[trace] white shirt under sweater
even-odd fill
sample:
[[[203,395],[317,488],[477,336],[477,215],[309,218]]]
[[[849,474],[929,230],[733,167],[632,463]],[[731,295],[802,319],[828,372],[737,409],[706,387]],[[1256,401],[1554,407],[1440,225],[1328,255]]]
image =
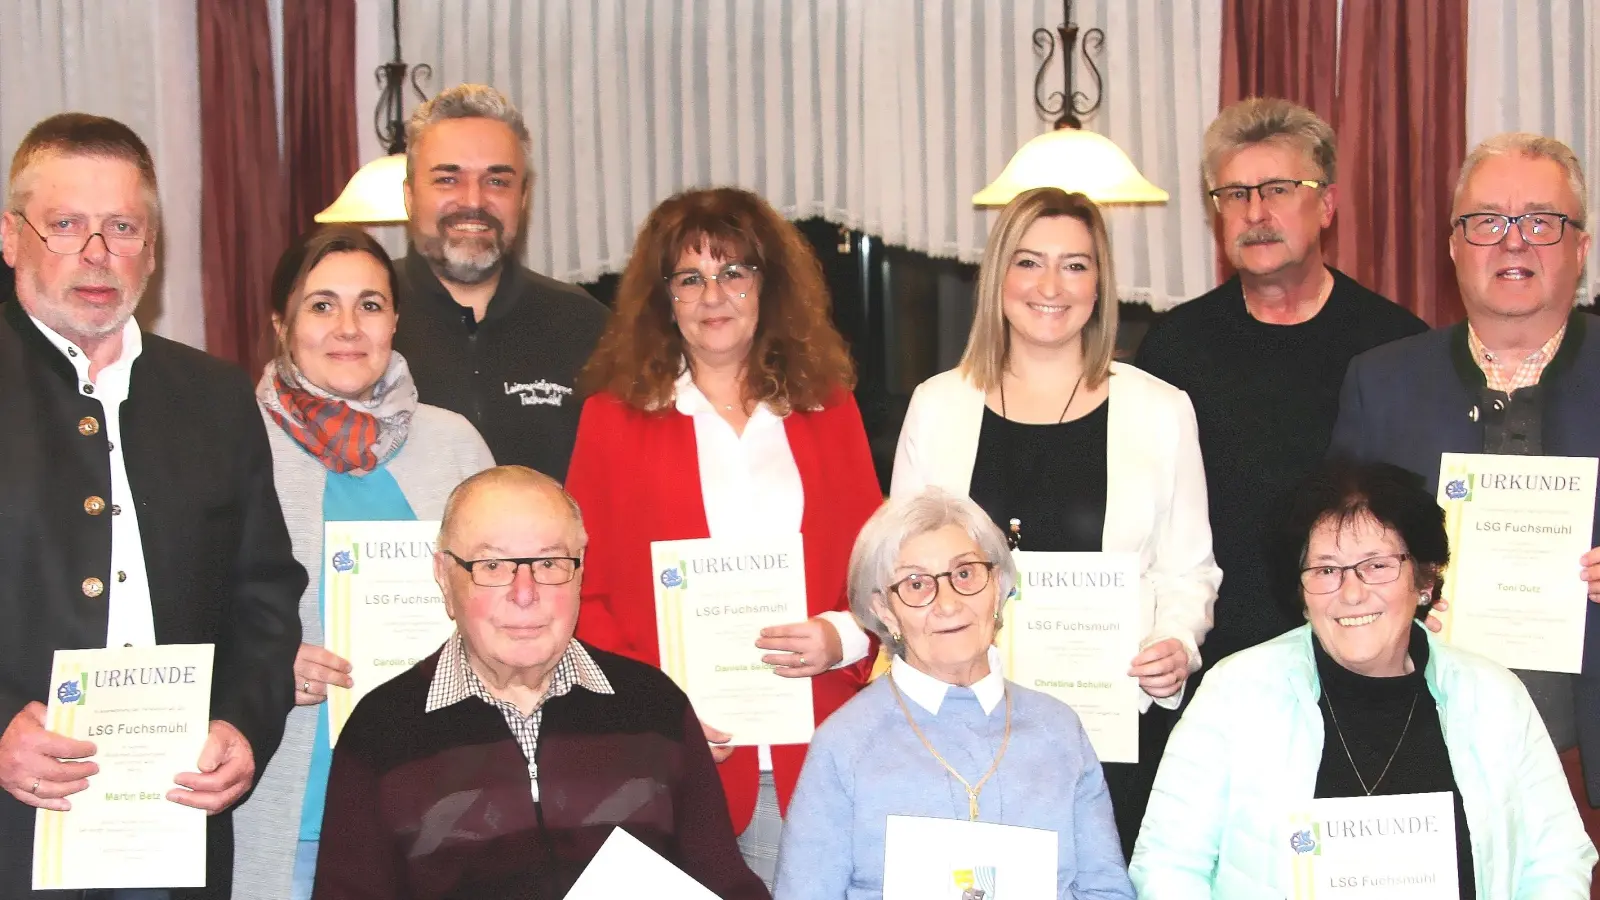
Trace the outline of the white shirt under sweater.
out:
[[[688,370],[677,380],[675,409],[693,420],[703,504],[711,538],[789,535],[799,533],[804,509],[804,490],[782,418],[763,403],[755,409],[742,434],[736,432],[695,384]],[[864,631],[849,612],[828,611],[821,614],[839,633],[843,655],[839,666],[850,665],[866,657],[870,644]],[[770,747],[762,744],[758,749],[760,770],[772,771]]]
[[[108,605],[107,647],[130,646],[151,646],[156,643],[149,582],[134,500],[127,475],[120,424],[120,408],[129,395],[132,367],[142,350],[142,334],[136,322],[130,318],[123,328],[121,353],[117,359],[99,371],[92,382],[89,376],[90,361],[84,351],[34,317],[32,321],[74,368],[80,393],[102,404],[102,422],[109,445],[111,491],[101,515],[111,515],[111,568],[103,596]]]

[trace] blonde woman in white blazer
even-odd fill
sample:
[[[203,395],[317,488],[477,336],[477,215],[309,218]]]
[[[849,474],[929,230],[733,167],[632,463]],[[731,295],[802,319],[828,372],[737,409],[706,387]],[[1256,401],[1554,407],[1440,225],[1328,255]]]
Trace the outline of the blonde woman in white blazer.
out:
[[[914,394],[898,441],[891,495],[908,496],[931,484],[971,495],[1024,550],[1133,551],[1141,559],[1141,652],[1129,664],[1142,689],[1139,764],[1104,764],[1125,856],[1130,855],[1165,741],[1189,675],[1201,667],[1200,646],[1212,623],[1212,608],[1222,576],[1213,559],[1207,497],[1194,413],[1187,394],[1136,368],[1112,361],[1118,315],[1107,233],[1098,209],[1085,196],[1045,187],[1022,193],[1003,210],[990,235],[978,281],[976,314],[961,365],[925,381]]]

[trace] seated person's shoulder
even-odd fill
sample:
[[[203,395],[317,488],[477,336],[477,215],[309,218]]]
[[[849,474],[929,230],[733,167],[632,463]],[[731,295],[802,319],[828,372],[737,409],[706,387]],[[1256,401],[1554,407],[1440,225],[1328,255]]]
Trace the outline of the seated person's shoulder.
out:
[[[1203,689],[1209,688],[1213,691],[1260,693],[1263,687],[1281,684],[1287,671],[1293,666],[1308,664],[1310,650],[1307,637],[1297,629],[1283,635],[1232,654],[1217,662],[1202,683]]]
[[[889,728],[904,728],[904,716],[893,698],[886,678],[879,677],[832,713],[817,728],[810,745],[810,754],[831,754],[849,759],[856,756],[874,743],[876,735]]]
[[[174,389],[190,389],[206,391],[216,395],[240,394],[253,399],[253,383],[239,366],[182,343],[145,331],[141,336],[140,361],[148,361],[156,367],[158,376],[171,383]]]
[[[1443,685],[1451,705],[1464,704],[1471,708],[1478,708],[1480,704],[1486,704],[1486,709],[1526,706],[1531,709],[1532,702],[1522,681],[1510,670],[1484,656],[1435,640],[1430,643],[1429,653],[1435,658],[1434,668]]]
[[[341,731],[336,749],[358,754],[379,763],[391,756],[398,760],[403,757],[397,737],[404,734],[414,734],[416,725],[426,714],[427,696],[434,676],[436,655],[422,661],[366,694],[353,710]]]

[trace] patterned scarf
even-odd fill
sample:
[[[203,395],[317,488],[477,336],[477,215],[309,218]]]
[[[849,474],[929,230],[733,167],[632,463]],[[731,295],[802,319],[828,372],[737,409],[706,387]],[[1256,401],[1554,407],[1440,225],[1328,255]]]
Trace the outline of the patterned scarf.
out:
[[[281,358],[268,363],[257,389],[258,402],[291,437],[333,473],[366,474],[388,459],[404,445],[413,414],[418,406],[418,393],[402,354],[393,351],[387,368],[368,400],[345,400],[310,383],[292,362]]]

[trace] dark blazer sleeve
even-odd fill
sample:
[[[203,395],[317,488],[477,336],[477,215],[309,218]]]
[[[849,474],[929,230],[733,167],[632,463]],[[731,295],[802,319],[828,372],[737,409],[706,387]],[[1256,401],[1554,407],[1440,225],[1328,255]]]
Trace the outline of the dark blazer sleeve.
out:
[[[295,559],[275,487],[270,449],[262,418],[245,381],[243,391],[229,391],[228,405],[233,409],[238,507],[242,526],[232,579],[233,590],[220,626],[213,689],[213,717],[233,724],[250,743],[259,777],[281,740],[286,718],[294,703],[293,663],[302,637],[298,604],[308,582],[307,572]]]
[[[1367,419],[1371,412],[1368,407],[1364,389],[1365,377],[1371,362],[1363,356],[1357,356],[1349,365],[1341,389],[1338,413],[1332,434],[1328,454],[1329,458],[1341,457],[1355,459],[1366,459],[1372,455],[1373,449],[1365,444],[1364,437],[1372,432],[1372,424]]]

